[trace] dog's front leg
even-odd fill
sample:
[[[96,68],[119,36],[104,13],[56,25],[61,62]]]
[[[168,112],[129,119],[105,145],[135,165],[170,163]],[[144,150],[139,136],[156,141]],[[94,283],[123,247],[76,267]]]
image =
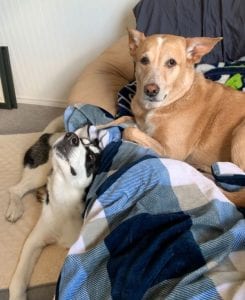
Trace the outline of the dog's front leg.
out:
[[[151,137],[144,133],[144,132],[137,128],[127,127],[129,128],[125,128],[123,134],[123,138],[130,141],[135,142],[143,146],[148,147],[152,149],[158,154],[161,156],[165,156],[165,152],[163,146],[157,141]]]
[[[48,230],[46,222],[44,222],[44,219],[40,218],[37,224],[27,239],[22,250],[20,258],[15,272],[12,278],[9,289],[9,300],[27,300],[26,290],[30,280],[34,267],[39,256],[42,250],[47,244],[50,244],[55,241],[50,240],[51,234]]]
[[[129,116],[123,116],[109,123],[101,125],[97,125],[96,128],[99,129],[105,129],[110,127],[117,126],[122,124],[124,125],[123,138],[130,141],[135,142],[143,146],[151,148],[158,154],[161,156],[167,155],[166,154],[162,145],[157,141],[142,131],[138,128],[133,117]]]
[[[108,123],[100,125],[96,125],[96,128],[97,130],[110,128],[111,127],[118,126],[122,124],[126,127],[132,127],[136,126],[136,124],[134,118],[130,116],[123,116]]]
[[[36,168],[31,168],[28,166],[25,167],[23,171],[22,177],[19,183],[13,187],[9,188],[9,197],[10,195],[9,204],[7,210],[5,214],[7,220],[11,222],[16,222],[22,215],[24,210],[23,205],[21,198],[28,192],[35,189],[39,188],[43,186],[47,183],[47,177],[51,169],[51,164],[49,160],[47,163],[41,165]]]

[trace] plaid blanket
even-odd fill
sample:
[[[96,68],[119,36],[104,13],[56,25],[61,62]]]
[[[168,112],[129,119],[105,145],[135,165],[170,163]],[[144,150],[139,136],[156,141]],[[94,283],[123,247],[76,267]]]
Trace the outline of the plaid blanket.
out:
[[[161,299],[244,299],[245,291],[245,221],[242,214],[219,190],[214,183],[186,163],[166,158],[160,158],[151,150],[120,139],[120,129],[113,128],[97,133],[101,144],[104,148],[99,169],[86,198],[86,208],[83,215],[84,223],[77,241],[70,249],[61,272],[57,286],[56,299],[88,299],[95,300],[114,299],[118,300]],[[68,107],[65,113],[66,129],[73,130],[88,123],[92,124],[105,123],[111,118],[107,113],[96,107],[87,105],[83,106]]]

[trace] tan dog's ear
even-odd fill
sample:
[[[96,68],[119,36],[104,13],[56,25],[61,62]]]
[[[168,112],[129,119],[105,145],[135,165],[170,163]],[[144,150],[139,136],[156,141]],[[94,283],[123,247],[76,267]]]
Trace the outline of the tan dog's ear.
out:
[[[133,58],[134,57],[136,53],[136,49],[138,48],[140,44],[145,38],[145,34],[137,30],[133,29],[128,29],[129,42],[129,46],[130,54]]]
[[[187,43],[187,59],[189,59],[193,64],[200,62],[200,61],[203,56],[211,51],[217,43],[223,39],[222,37],[215,38],[203,37],[197,37],[193,38],[188,38],[186,39]]]

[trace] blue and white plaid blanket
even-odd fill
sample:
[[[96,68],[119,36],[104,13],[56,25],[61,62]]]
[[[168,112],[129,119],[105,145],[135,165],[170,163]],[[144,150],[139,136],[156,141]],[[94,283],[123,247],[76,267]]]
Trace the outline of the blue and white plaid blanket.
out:
[[[83,299],[98,300],[117,299],[115,300],[163,299],[245,299],[245,222],[242,212],[226,199],[214,183],[186,163],[166,158],[160,158],[149,149],[141,147],[133,143],[121,140],[119,128],[111,128],[100,133],[101,144],[105,147],[102,154],[101,165],[87,196],[84,222],[78,240],[71,248],[63,266],[57,286],[56,299],[69,300]],[[112,118],[98,107],[86,106],[68,107],[65,113],[66,130],[73,130],[88,123],[93,124],[105,123]]]

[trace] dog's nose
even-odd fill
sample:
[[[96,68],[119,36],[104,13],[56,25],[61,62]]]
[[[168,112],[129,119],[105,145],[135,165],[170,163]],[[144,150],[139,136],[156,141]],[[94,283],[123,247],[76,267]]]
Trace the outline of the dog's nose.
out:
[[[156,96],[159,93],[160,89],[158,85],[153,83],[149,84],[148,84],[144,86],[144,92],[147,96],[152,97]]]
[[[69,142],[70,145],[73,146],[78,146],[79,144],[79,140],[78,136],[74,133],[72,132],[68,132],[67,134],[66,132],[64,139]]]

